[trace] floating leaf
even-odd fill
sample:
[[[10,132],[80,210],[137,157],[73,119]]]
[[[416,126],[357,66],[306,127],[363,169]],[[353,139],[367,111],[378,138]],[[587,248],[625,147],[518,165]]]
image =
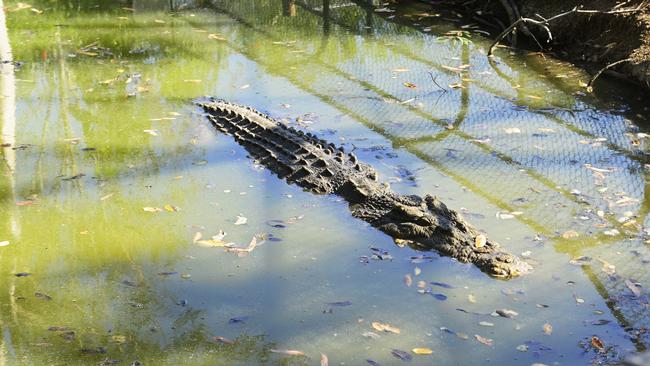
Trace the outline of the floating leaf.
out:
[[[487,239],[485,235],[481,234],[480,234],[475,237],[475,247],[477,248],[481,248],[485,246],[487,242]]]
[[[169,212],[176,212],[180,210],[179,207],[168,204],[166,204],[165,206],[164,204],[164,209]]]
[[[414,270],[414,275],[417,276],[421,273],[421,269],[419,267],[415,267]]]
[[[589,264],[592,260],[592,258],[587,256],[581,256],[571,259],[569,262],[570,264],[578,266],[581,266]]]
[[[275,353],[287,355],[292,356],[306,356],[304,352],[298,350],[284,349],[271,349],[270,352]]]
[[[616,273],[616,266],[606,261],[599,258],[598,259],[603,265],[603,267],[601,269],[602,271],[611,276],[615,275]]]
[[[516,127],[511,127],[507,128],[504,128],[504,132],[507,134],[520,134],[521,132],[520,128]]]
[[[110,194],[105,195],[100,198],[100,201],[104,201],[109,199],[110,198],[114,195],[114,193],[110,193]]]
[[[628,287],[635,297],[640,297],[641,293],[641,292],[637,283],[634,282],[629,279],[628,278],[625,282],[626,286]]]
[[[379,331],[388,332],[396,334],[400,334],[401,330],[398,328],[386,323],[378,322],[372,322],[371,324],[373,328]]]
[[[161,208],[155,207],[143,207],[143,211],[148,212],[153,212],[151,213],[160,212],[163,210]]]
[[[363,332],[362,335],[363,336],[367,338],[376,339],[380,338],[380,335],[379,335],[375,333],[370,331],[365,331],[367,332]]]
[[[410,361],[412,360],[412,356],[408,352],[397,349],[393,349],[391,353],[393,356],[401,360],[406,361]]]
[[[551,335],[553,331],[553,328],[551,324],[545,323],[542,328],[544,334],[547,335]]]
[[[410,274],[406,274],[404,277],[404,282],[407,287],[409,287],[411,286],[413,281],[411,276]]]
[[[212,341],[216,343],[228,344],[232,344],[236,343],[232,340],[222,336],[214,336],[213,338],[212,336]]]
[[[221,41],[226,41],[226,38],[220,36],[216,34],[209,34],[208,37],[210,39]]]
[[[477,301],[475,295],[471,294],[468,294],[467,298],[470,303],[476,303]]]
[[[154,137],[159,135],[157,130],[150,129],[146,129],[142,131],[144,132],[151,135],[151,136],[155,136]]]
[[[592,336],[591,341],[592,342],[590,342],[592,346],[600,351],[604,351],[605,349],[605,347],[603,343],[598,337],[594,336]]]
[[[475,336],[474,336],[477,341],[487,346],[493,346],[494,344],[494,340],[489,338],[483,337],[479,335],[475,334]]]
[[[433,353],[433,352],[431,349],[427,348],[413,348],[412,351],[414,354],[419,355],[429,355]]]
[[[562,237],[565,239],[570,239],[575,238],[579,236],[579,233],[573,230],[568,230],[562,234]]]
[[[418,87],[414,84],[410,82],[404,82],[403,85],[408,88],[414,89]]]
[[[328,358],[326,354],[322,353],[321,352],[321,356],[320,365],[323,366],[328,366],[329,364]]]
[[[500,309],[496,310],[496,312],[499,316],[507,318],[513,318],[519,315],[518,312],[515,311],[510,309]]]
[[[241,225],[246,224],[248,219],[241,214],[236,217],[236,219],[234,225]]]
[[[39,292],[35,292],[35,297],[36,297],[43,300],[47,301],[51,301],[52,299],[52,297],[46,294]]]

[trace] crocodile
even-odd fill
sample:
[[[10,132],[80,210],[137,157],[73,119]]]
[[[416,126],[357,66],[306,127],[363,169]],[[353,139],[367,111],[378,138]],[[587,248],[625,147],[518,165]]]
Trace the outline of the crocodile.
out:
[[[249,107],[214,98],[203,98],[194,102],[204,110],[205,115],[216,129],[232,137],[247,150],[250,156],[289,184],[295,184],[312,193],[321,195],[334,194],[346,200],[352,215],[368,223],[392,237],[397,243],[405,243],[418,250],[434,250],[442,255],[451,257],[463,263],[471,263],[490,276],[506,279],[528,273],[532,268],[527,262],[501,249],[497,243],[483,235],[456,212],[450,209],[435,196],[403,195],[393,192],[387,183],[380,182],[376,171],[369,165],[362,162],[352,153],[346,153],[344,149],[317,137],[311,133],[298,130]]]

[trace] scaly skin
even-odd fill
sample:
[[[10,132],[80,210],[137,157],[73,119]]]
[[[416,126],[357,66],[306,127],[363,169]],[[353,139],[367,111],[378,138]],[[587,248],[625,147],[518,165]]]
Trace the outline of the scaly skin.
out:
[[[498,244],[488,239],[482,247],[476,245],[479,232],[454,211],[449,209],[435,197],[427,195],[423,198],[415,195],[400,195],[391,191],[387,184],[377,182],[377,172],[369,165],[359,162],[353,154],[346,154],[342,148],[287,126],[251,108],[215,99],[196,101],[206,112],[209,119],[216,128],[231,136],[249,152],[252,157],[289,183],[293,183],[314,194],[335,194],[345,199],[349,204],[352,215],[365,221],[396,239],[403,239],[416,249],[432,249],[465,263],[472,263],[489,275],[500,278],[512,278],[529,272],[532,267],[517,257],[501,250]]]

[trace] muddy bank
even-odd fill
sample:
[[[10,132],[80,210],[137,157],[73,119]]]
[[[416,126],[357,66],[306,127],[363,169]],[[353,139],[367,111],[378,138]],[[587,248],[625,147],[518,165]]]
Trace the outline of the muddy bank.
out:
[[[460,9],[475,21],[493,29],[493,34],[497,34],[520,17],[539,19],[538,14],[547,19],[580,6],[585,10],[595,10],[601,12],[571,14],[558,18],[548,25],[554,39],[548,42],[548,33],[542,28],[535,25],[528,25],[527,29],[537,38],[544,48],[562,58],[582,65],[594,73],[604,67],[617,61],[626,60],[608,71],[609,75],[616,75],[643,85],[646,90],[650,90],[650,2],[638,0],[596,0],[592,1],[576,0],[492,0],[484,1],[462,0],[450,0],[444,2]],[[526,30],[520,29],[515,36],[518,46],[534,49],[539,49],[531,36],[525,34]],[[440,1],[426,1],[435,6],[440,6]],[[638,11],[627,11],[638,7]]]

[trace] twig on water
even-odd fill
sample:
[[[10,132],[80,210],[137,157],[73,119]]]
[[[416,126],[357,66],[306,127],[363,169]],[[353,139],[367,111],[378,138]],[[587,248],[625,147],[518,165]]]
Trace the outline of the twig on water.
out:
[[[429,74],[431,78],[433,83],[444,92],[445,92],[446,94],[447,90],[439,85],[436,80],[437,79],[437,75],[435,78],[431,72],[429,72]]]

